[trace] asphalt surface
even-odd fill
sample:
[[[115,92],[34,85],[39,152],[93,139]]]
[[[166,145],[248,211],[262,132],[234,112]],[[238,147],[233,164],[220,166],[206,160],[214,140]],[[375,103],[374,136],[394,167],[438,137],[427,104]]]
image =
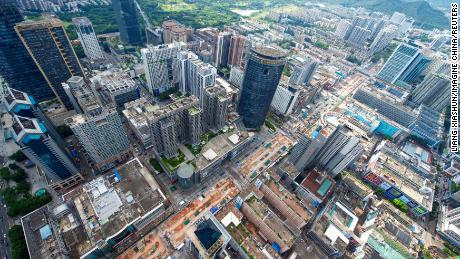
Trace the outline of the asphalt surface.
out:
[[[10,242],[8,236],[9,225],[8,221],[7,210],[4,206],[4,204],[3,199],[0,199],[0,255],[2,259],[6,258],[11,259],[12,257],[10,247]]]

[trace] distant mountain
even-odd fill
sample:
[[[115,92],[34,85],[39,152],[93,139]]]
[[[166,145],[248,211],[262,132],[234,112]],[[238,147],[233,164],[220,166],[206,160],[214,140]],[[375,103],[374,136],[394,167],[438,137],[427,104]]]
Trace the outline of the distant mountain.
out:
[[[403,13],[415,19],[416,24],[425,28],[440,28],[444,29],[449,27],[449,20],[442,11],[432,7],[429,3],[423,0],[410,0],[406,1],[400,0],[368,0],[364,1],[360,0],[326,0],[326,2],[340,4],[347,7],[362,7],[372,11],[377,11],[389,14],[390,15],[395,11]],[[445,3],[445,0],[431,0],[432,2]]]

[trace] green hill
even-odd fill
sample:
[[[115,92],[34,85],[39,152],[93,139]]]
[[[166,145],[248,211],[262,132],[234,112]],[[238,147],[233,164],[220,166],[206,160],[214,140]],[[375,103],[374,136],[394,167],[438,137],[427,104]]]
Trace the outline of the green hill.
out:
[[[449,19],[440,10],[433,8],[427,1],[412,1],[408,2],[400,0],[369,0],[365,1],[355,0],[327,0],[327,2],[332,3],[340,4],[347,7],[362,7],[372,11],[379,11],[390,15],[395,11],[403,13],[415,19],[416,24],[424,28],[430,29],[433,28],[440,28],[444,29],[449,27]]]

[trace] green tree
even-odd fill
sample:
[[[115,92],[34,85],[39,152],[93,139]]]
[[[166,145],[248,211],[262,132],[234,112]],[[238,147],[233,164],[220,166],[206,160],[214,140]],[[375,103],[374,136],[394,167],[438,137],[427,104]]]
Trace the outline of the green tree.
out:
[[[10,160],[11,159],[17,162],[22,162],[26,160],[27,158],[22,151],[18,150],[20,151],[18,151],[12,155],[10,156]]]
[[[25,238],[22,226],[18,225],[13,225],[15,226],[12,226],[8,233],[8,236],[10,240],[11,244],[12,255],[13,259],[26,259],[30,258],[28,252]]]
[[[4,180],[9,181],[11,178],[11,174],[10,170],[6,167],[4,167],[0,169],[0,178],[2,178]]]

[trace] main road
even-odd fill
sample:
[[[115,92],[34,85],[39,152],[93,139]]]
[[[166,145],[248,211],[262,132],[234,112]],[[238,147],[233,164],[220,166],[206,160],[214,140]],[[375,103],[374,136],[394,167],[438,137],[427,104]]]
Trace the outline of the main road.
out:
[[[7,210],[5,206],[4,205],[4,201],[0,197],[0,254],[1,258],[6,258],[11,259],[12,257],[10,248],[10,244],[8,236],[9,225],[8,221]]]

